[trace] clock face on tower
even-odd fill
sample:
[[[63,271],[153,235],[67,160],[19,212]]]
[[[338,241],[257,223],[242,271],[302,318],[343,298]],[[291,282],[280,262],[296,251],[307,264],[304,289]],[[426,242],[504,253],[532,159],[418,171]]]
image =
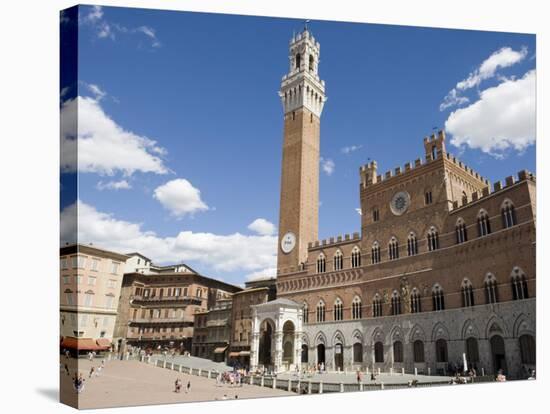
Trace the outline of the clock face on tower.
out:
[[[392,198],[390,204],[390,209],[394,215],[401,215],[406,212],[410,204],[410,195],[405,191],[400,191],[395,194]]]
[[[290,253],[294,248],[296,244],[296,238],[295,234],[291,232],[287,232],[283,237],[281,240],[281,250],[286,254]]]

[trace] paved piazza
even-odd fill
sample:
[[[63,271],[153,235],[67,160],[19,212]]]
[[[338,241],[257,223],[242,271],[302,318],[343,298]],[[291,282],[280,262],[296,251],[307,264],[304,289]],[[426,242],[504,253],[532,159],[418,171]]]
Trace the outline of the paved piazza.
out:
[[[239,399],[246,398],[268,397],[296,395],[295,393],[245,384],[241,387],[232,387],[228,385],[217,386],[215,380],[181,373],[145,364],[134,360],[126,361],[115,360],[106,362],[106,366],[98,377],[88,378],[91,366],[99,367],[100,363],[99,359],[92,362],[84,359],[79,359],[79,370],[86,380],[84,389],[79,396],[74,391],[70,377],[66,375],[64,371],[61,372],[61,397],[65,402],[75,404],[79,398],[79,408],[84,409],[158,404],[223,400],[224,394],[229,399],[235,399],[236,394]],[[174,393],[174,381],[179,377],[182,381],[184,390],[188,381],[191,381],[191,390],[187,394],[183,391],[179,393]],[[74,367],[77,362],[71,359],[70,364]],[[74,372],[70,367],[72,376]]]

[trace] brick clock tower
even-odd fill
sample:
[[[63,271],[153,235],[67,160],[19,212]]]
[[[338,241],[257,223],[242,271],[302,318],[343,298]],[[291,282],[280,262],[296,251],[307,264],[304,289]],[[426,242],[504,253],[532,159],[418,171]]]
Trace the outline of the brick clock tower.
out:
[[[284,112],[284,128],[279,225],[279,238],[277,268],[278,274],[288,272],[290,267],[295,267],[306,260],[308,243],[318,239],[319,178],[320,146],[320,118],[326,97],[324,81],[320,80],[318,73],[320,46],[306,27],[302,32],[292,38],[289,48],[289,73],[283,76],[279,94],[281,98]]]

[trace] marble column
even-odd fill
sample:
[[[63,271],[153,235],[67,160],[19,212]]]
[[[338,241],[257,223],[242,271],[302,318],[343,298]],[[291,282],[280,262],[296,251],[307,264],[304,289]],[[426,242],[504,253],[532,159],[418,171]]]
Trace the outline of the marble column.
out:
[[[301,342],[302,337],[301,332],[295,332],[294,337],[294,366],[297,371],[301,371],[301,366],[302,340]]]

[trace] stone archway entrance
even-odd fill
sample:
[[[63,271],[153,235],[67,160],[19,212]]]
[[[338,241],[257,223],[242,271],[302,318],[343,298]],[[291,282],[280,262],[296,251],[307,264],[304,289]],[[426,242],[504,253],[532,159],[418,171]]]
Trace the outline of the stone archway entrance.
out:
[[[294,341],[295,331],[294,324],[289,320],[284,323],[283,328],[283,364],[287,367],[294,362]]]
[[[499,335],[494,335],[490,340],[492,360],[493,362],[493,373],[496,374],[501,368],[505,374],[507,371],[506,359],[505,350],[505,346],[503,338]]]
[[[322,363],[326,365],[325,354],[325,346],[324,344],[320,344],[318,345],[317,346],[317,363],[320,364]]]
[[[334,347],[334,359],[335,369],[338,371],[343,371],[344,367],[344,366],[343,359],[344,361],[343,355],[344,351],[343,346],[341,343],[336,343]]]
[[[302,345],[301,362],[304,363],[308,363],[308,352],[309,350],[307,345],[305,344]]]
[[[260,327],[259,347],[258,358],[259,364],[271,370],[273,364],[272,351],[273,340],[274,322],[269,319],[265,319],[262,323]]]

